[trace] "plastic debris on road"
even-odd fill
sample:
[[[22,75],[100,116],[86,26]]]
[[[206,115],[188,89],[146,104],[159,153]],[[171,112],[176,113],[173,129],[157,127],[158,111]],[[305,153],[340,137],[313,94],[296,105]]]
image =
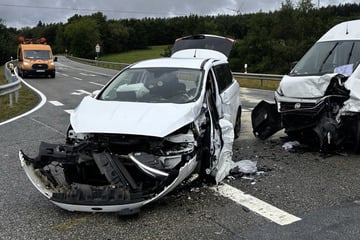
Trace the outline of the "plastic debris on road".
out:
[[[289,141],[291,142],[287,142],[282,145],[282,148],[287,151],[293,149],[298,146],[300,146],[300,142],[296,141]]]

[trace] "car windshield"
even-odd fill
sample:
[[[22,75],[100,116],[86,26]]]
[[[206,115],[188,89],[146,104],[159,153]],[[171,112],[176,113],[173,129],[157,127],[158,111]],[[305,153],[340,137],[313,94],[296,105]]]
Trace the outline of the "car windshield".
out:
[[[46,50],[25,50],[24,53],[24,57],[27,59],[50,59],[50,51]]]
[[[140,69],[136,68],[129,68],[120,73],[103,91],[97,99],[111,101],[145,102],[158,103],[187,103],[195,100],[200,96],[201,88],[201,80],[203,74],[201,70],[177,68],[144,68]]]
[[[355,69],[358,65],[360,61],[360,41],[332,41],[330,42],[319,42],[314,45],[295,66],[290,73],[290,75],[322,75],[328,73],[333,73],[335,72],[340,73],[346,76],[350,76]]]

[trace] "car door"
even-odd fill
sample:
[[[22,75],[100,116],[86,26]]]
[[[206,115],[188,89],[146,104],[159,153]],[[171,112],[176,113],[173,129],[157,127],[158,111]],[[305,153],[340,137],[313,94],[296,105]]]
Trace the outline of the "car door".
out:
[[[230,120],[235,126],[236,117],[241,103],[240,100],[240,88],[238,82],[234,79],[230,70],[229,64],[225,61],[219,61],[214,64],[212,70],[214,73],[218,87],[218,88],[222,103],[223,114],[230,116]]]

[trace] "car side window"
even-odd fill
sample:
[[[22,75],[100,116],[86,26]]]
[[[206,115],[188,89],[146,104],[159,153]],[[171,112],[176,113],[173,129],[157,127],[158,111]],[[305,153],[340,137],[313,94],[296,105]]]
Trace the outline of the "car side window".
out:
[[[214,66],[214,70],[218,84],[219,90],[220,93],[224,91],[226,88],[232,84],[233,78],[230,68],[228,64],[219,64],[221,65]]]

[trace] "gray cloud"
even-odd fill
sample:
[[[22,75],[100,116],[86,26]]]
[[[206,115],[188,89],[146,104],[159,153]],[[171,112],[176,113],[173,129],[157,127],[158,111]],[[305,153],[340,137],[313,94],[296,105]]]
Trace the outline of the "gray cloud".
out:
[[[84,15],[93,13],[99,11],[103,12],[109,19],[140,18],[147,17],[166,17],[183,16],[192,14],[203,15],[231,14],[256,12],[261,11],[265,12],[272,11],[279,9],[283,0],[199,0],[195,1],[191,0],[182,0],[178,1],[164,0],[106,0],[102,1],[78,0],[55,0],[51,1],[43,0],[2,0],[0,4],[0,17],[7,26],[19,28],[26,26],[34,26],[40,21],[47,23],[51,23],[66,22],[68,18],[76,14]],[[316,7],[319,1],[320,6],[337,5],[340,3],[355,3],[359,0],[312,0]],[[294,4],[299,1],[293,0]]]

